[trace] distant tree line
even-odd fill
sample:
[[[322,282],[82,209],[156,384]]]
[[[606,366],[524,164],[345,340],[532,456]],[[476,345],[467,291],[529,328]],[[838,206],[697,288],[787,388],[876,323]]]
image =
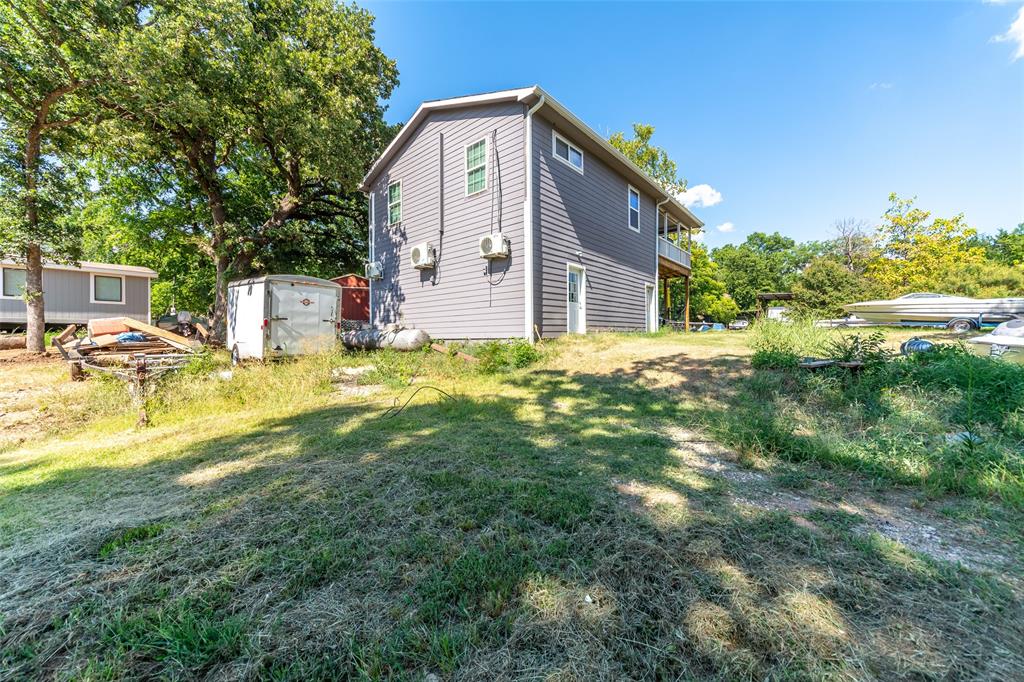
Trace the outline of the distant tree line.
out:
[[[742,244],[721,246],[709,251],[695,244],[691,315],[726,322],[743,312],[757,309],[756,294],[763,292],[793,292],[796,296],[791,306],[800,312],[827,317],[844,316],[843,304],[864,300],[892,297],[922,291],[977,297],[1024,296],[1024,223],[990,236],[978,235],[961,214],[950,218],[935,217],[916,206],[914,201],[891,194],[890,205],[877,226],[850,219],[835,222],[830,239],[800,243],[779,234],[751,233]],[[682,283],[675,283],[674,306],[681,306]],[[726,296],[735,306],[721,303]]]

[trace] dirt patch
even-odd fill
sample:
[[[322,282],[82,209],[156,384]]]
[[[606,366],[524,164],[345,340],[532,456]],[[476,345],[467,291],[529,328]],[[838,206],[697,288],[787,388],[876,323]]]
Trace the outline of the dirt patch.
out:
[[[28,364],[51,363],[62,362],[61,356],[51,349],[48,348],[46,352],[41,354],[37,353],[30,353],[23,349],[14,349],[0,350],[0,364]]]
[[[780,490],[765,473],[742,467],[735,453],[686,429],[671,429],[666,434],[677,444],[679,458],[687,465],[709,476],[722,478],[730,483],[730,494],[734,505],[788,513],[806,523],[811,523],[806,516],[815,512],[841,512],[850,520],[854,531],[865,534],[875,532],[914,551],[936,559],[960,564],[978,570],[1002,570],[1013,565],[1014,560],[985,540],[984,535],[971,525],[960,524],[920,507],[912,493],[897,489],[871,496],[855,492],[845,492],[840,500],[823,500],[808,493]]]

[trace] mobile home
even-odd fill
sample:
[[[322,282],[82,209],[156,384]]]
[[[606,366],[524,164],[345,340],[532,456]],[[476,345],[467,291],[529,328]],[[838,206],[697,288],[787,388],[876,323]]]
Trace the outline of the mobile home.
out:
[[[52,325],[81,324],[93,318],[123,316],[150,323],[150,290],[152,280],[157,278],[157,273],[150,268],[82,261],[78,266],[44,263],[43,283],[45,323]],[[24,265],[8,260],[1,260],[0,266],[0,327],[8,329],[24,327],[27,321],[27,310],[23,295],[26,273]]]

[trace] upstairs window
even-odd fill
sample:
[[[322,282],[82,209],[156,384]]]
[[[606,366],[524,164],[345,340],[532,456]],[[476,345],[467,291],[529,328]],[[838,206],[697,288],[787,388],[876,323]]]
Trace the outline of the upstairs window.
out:
[[[0,269],[0,278],[2,278],[2,295],[6,298],[22,298],[26,282],[26,270],[23,269],[5,268]]]
[[[631,186],[628,189],[628,226],[635,231],[640,231],[640,193]]]
[[[577,147],[557,133],[553,132],[553,152],[554,156],[579,172],[583,174],[584,159],[582,150]]]
[[[107,303],[124,304],[124,277],[116,276],[97,275],[93,275],[92,292],[93,294],[92,303]]]
[[[402,219],[402,201],[401,182],[397,181],[388,185],[388,224],[392,225],[400,223]]]
[[[487,142],[485,138],[465,147],[466,195],[468,196],[485,190],[487,185]]]

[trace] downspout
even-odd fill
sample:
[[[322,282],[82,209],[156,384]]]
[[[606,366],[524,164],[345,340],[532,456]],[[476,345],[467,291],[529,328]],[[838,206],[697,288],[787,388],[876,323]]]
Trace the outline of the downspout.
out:
[[[669,202],[669,197],[656,204],[655,213],[655,267],[654,271],[655,277],[655,287],[656,307],[655,322],[654,327],[657,332],[660,328],[660,316],[661,306],[659,280],[658,274],[659,272],[659,244],[660,234],[659,213],[661,206]]]
[[[525,293],[524,338],[531,343],[535,343],[534,296],[533,210],[533,147],[532,118],[534,113],[545,104],[546,96],[542,93],[537,103],[527,110],[525,122],[525,134],[526,138],[525,151],[526,156],[525,163],[526,190],[525,195],[524,218],[524,272]]]
[[[374,262],[375,256],[375,196],[372,186],[368,194],[368,221],[369,229],[368,250],[369,262]],[[368,285],[369,313],[369,327],[372,329],[374,325],[373,279],[367,276]]]

